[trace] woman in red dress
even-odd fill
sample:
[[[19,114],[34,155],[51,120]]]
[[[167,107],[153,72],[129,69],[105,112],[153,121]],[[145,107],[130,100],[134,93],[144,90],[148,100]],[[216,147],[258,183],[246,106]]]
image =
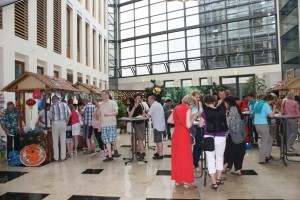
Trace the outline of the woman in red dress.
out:
[[[192,125],[193,121],[192,120],[192,116],[191,109],[196,103],[196,99],[191,95],[186,95],[182,100],[182,104],[176,107],[173,111],[168,120],[168,123],[174,123],[174,131],[172,137],[171,155],[172,155],[172,171],[171,179],[175,181],[176,186],[182,185],[185,189],[196,189],[197,187],[193,185],[194,179],[194,174],[192,152],[192,147],[190,134],[189,129]]]

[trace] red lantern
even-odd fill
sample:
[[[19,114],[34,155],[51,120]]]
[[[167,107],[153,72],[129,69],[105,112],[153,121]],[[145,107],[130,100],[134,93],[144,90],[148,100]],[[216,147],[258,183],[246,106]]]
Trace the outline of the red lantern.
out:
[[[26,101],[26,105],[30,107],[29,108],[31,111],[31,121],[32,119],[32,109],[35,104],[36,104],[36,101],[34,99],[30,98]]]

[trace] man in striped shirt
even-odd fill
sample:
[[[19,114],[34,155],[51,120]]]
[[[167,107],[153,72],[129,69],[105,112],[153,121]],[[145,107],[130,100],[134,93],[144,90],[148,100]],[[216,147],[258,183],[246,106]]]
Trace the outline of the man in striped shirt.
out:
[[[94,152],[91,149],[91,137],[93,132],[93,128],[91,125],[92,118],[95,111],[95,107],[92,103],[92,102],[87,99],[84,99],[83,102],[85,106],[83,112],[83,138],[86,138],[86,142],[88,149],[88,150],[83,153],[86,154],[90,154]]]
[[[68,105],[60,100],[58,96],[54,95],[52,98],[52,102],[53,104],[50,109],[50,117],[52,121],[52,133],[53,143],[54,157],[55,161],[59,161],[59,149],[58,145],[60,141],[61,156],[60,154],[60,161],[65,161],[66,157],[66,141],[65,143],[66,137],[66,126],[71,116],[71,112]]]

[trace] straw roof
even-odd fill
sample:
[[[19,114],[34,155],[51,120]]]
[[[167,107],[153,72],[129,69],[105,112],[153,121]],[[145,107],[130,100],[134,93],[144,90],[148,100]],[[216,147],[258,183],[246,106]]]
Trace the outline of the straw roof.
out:
[[[275,85],[275,86],[270,89],[274,90],[284,90],[295,89],[299,89],[300,87],[300,77],[296,77],[296,78],[289,80],[281,81],[276,84]]]
[[[29,93],[36,89],[45,90],[56,90],[65,91],[80,92],[79,90],[73,87],[71,83],[64,79],[51,76],[38,74],[30,72],[24,72],[20,77],[13,81],[2,89],[2,91],[11,92],[29,92]]]
[[[95,86],[90,85],[86,83],[84,83],[78,82],[73,85],[73,86],[78,89],[82,92],[86,93],[87,94],[101,94],[101,89]]]

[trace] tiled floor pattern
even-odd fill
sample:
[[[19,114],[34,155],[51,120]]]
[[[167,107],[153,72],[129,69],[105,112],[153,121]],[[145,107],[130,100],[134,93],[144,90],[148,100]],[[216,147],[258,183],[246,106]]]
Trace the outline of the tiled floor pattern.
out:
[[[218,191],[214,191],[209,188],[211,184],[210,178],[207,176],[207,186],[203,186],[204,181],[204,177],[194,179],[198,189],[196,190],[187,190],[181,187],[176,187],[170,179],[171,159],[153,160],[152,158],[154,150],[146,148],[146,159],[148,163],[143,163],[135,162],[125,165],[123,158],[131,156],[130,148],[119,148],[119,153],[123,155],[118,158],[114,158],[113,162],[104,163],[97,154],[85,155],[81,151],[75,156],[62,163],[60,162],[51,163],[41,167],[9,167],[3,160],[0,164],[0,171],[12,171],[22,176],[12,178],[4,173],[0,177],[8,181],[0,184],[0,200],[9,199],[15,200],[19,199],[23,200],[28,199],[34,200],[38,199],[53,200],[84,199],[88,200],[109,199],[131,200],[160,199],[199,199],[203,200],[254,199],[269,199],[300,200],[300,194],[299,190],[300,180],[300,163],[293,162],[289,162],[286,168],[281,161],[277,161],[271,160],[267,165],[260,165],[257,163],[258,149],[247,150],[244,161],[244,169],[241,176],[236,176],[229,173],[223,175],[226,179],[225,184],[219,187]],[[123,134],[118,136],[117,142],[119,146],[124,145],[130,145],[130,134]],[[273,147],[272,155],[277,159],[279,158],[279,147]],[[167,147],[172,141],[166,141],[164,150],[166,155],[170,155],[171,149]],[[300,143],[295,145],[296,152],[300,152]],[[19,193],[30,193],[33,198]],[[157,173],[160,173],[168,175],[157,175]],[[18,192],[18,197],[13,195]],[[292,159],[299,159],[298,156]]]

